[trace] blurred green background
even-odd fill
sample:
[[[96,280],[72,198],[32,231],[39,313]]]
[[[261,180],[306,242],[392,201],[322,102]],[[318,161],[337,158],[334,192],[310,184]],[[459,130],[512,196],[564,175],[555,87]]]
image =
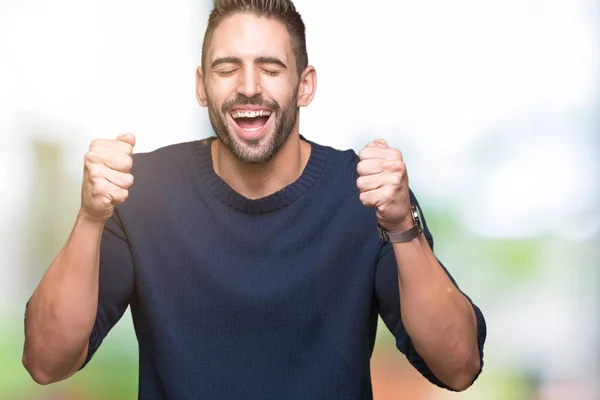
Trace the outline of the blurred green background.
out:
[[[431,386],[409,366],[382,324],[372,361],[375,399],[462,399],[509,400],[600,399],[600,326],[599,315],[600,157],[599,7],[597,1],[457,1],[394,2],[338,1],[297,1],[307,26],[309,59],[319,73],[319,88],[313,105],[301,111],[301,133],[310,139],[333,147],[358,149],[377,136],[403,151],[412,187],[419,198],[436,242],[436,252],[466,293],[481,307],[489,324],[484,373],[470,390],[457,395]],[[91,139],[132,131],[138,136],[137,151],[148,151],[167,144],[212,136],[205,111],[196,105],[194,95],[194,69],[200,58],[200,47],[210,2],[186,0],[172,3],[139,0],[77,1],[5,0],[0,5],[0,131],[3,145],[0,149],[0,249],[0,400],[137,399],[137,344],[128,312],[112,331],[90,364],[68,381],[44,387],[35,384],[21,365],[24,304],[68,235],[78,208],[83,156]]]

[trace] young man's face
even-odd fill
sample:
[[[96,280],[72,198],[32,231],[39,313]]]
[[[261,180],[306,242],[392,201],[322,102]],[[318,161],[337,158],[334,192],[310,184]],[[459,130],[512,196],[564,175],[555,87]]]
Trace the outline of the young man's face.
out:
[[[207,49],[203,76],[199,75],[198,94],[201,104],[207,106],[211,123],[217,136],[235,155],[239,159],[247,163],[264,163],[271,159],[286,140],[296,125],[298,110],[298,98],[299,78],[289,34],[282,23],[274,19],[260,18],[248,13],[237,13],[226,18],[216,27]]]

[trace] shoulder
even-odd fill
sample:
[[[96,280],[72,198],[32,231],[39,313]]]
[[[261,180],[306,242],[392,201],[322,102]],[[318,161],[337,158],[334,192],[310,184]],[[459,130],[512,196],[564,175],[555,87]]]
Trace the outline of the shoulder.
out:
[[[184,160],[193,158],[194,148],[199,145],[201,141],[193,141],[189,142],[183,142],[161,147],[152,151],[140,153],[134,153],[133,157],[134,163],[134,170],[142,171],[142,170],[160,167],[166,164],[171,165],[175,165]]]
[[[134,177],[134,183],[130,191],[130,198],[128,202],[133,199],[141,199],[161,193],[172,193],[190,185],[189,183],[196,171],[199,158],[197,153],[202,151],[204,140],[178,143],[162,147],[149,152],[133,154],[133,166],[131,172]]]
[[[359,159],[358,154],[352,149],[338,149],[306,139],[311,144],[312,150],[323,154],[327,161],[327,167],[332,173],[341,174],[348,174],[353,176],[357,174],[356,169]]]
[[[158,179],[165,175],[168,177],[174,174],[178,174],[182,172],[189,172],[195,164],[208,156],[210,151],[210,143],[213,137],[200,140],[177,143],[162,147],[149,152],[137,153],[133,154],[133,161],[132,174],[142,177],[150,176],[154,179]]]
[[[358,176],[357,170],[358,156],[354,150],[350,149],[339,149],[309,141],[312,146],[312,151],[316,153],[325,160],[326,164],[322,175],[319,180],[319,199],[323,201],[329,199],[334,202],[338,208],[343,204],[353,208],[355,207],[362,212],[365,209],[359,201],[359,192],[356,183]]]

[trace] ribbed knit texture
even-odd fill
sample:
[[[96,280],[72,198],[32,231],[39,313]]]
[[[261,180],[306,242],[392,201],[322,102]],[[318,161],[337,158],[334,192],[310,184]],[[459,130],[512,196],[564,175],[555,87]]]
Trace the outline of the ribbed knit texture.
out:
[[[310,399],[371,400],[370,360],[379,314],[396,337],[397,346],[427,379],[443,387],[416,352],[401,322],[396,266],[391,246],[382,242],[377,235],[375,212],[360,203],[356,185],[358,156],[352,151],[340,151],[313,143],[309,162],[298,180],[276,193],[254,201],[237,194],[214,172],[209,139],[179,144],[135,156],[133,172],[135,180],[128,199],[106,224],[101,247],[99,310],[90,342],[88,362],[112,327],[130,304],[139,345],[139,399],[193,399],[270,399],[277,400]],[[478,321],[480,353],[485,339],[485,322],[479,309],[474,306]],[[428,241],[434,246],[429,230],[425,231]]]
[[[251,200],[243,196],[236,192],[224,181],[215,173],[210,152],[210,146],[205,145],[212,140],[209,139],[204,141],[195,143],[193,147],[195,154],[199,172],[206,185],[215,196],[225,204],[234,209],[246,213],[253,214],[268,213],[291,204],[309,190],[321,175],[327,162],[326,152],[324,148],[320,147],[314,147],[311,152],[308,162],[301,175],[297,180],[278,192],[263,198],[255,200]]]

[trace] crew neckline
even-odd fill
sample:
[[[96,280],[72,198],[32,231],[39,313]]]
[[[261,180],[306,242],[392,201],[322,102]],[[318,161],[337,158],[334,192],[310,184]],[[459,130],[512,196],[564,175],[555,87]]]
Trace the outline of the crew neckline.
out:
[[[200,140],[192,143],[194,152],[195,160],[198,169],[199,175],[203,182],[209,189],[221,202],[234,209],[248,214],[258,214],[272,212],[283,208],[291,204],[307,192],[316,182],[322,174],[327,164],[327,155],[324,147],[308,140],[300,134],[300,138],[311,145],[311,151],[308,161],[299,178],[280,190],[267,196],[257,199],[250,199],[238,193],[214,171],[211,149],[211,142],[217,138],[215,136]]]

